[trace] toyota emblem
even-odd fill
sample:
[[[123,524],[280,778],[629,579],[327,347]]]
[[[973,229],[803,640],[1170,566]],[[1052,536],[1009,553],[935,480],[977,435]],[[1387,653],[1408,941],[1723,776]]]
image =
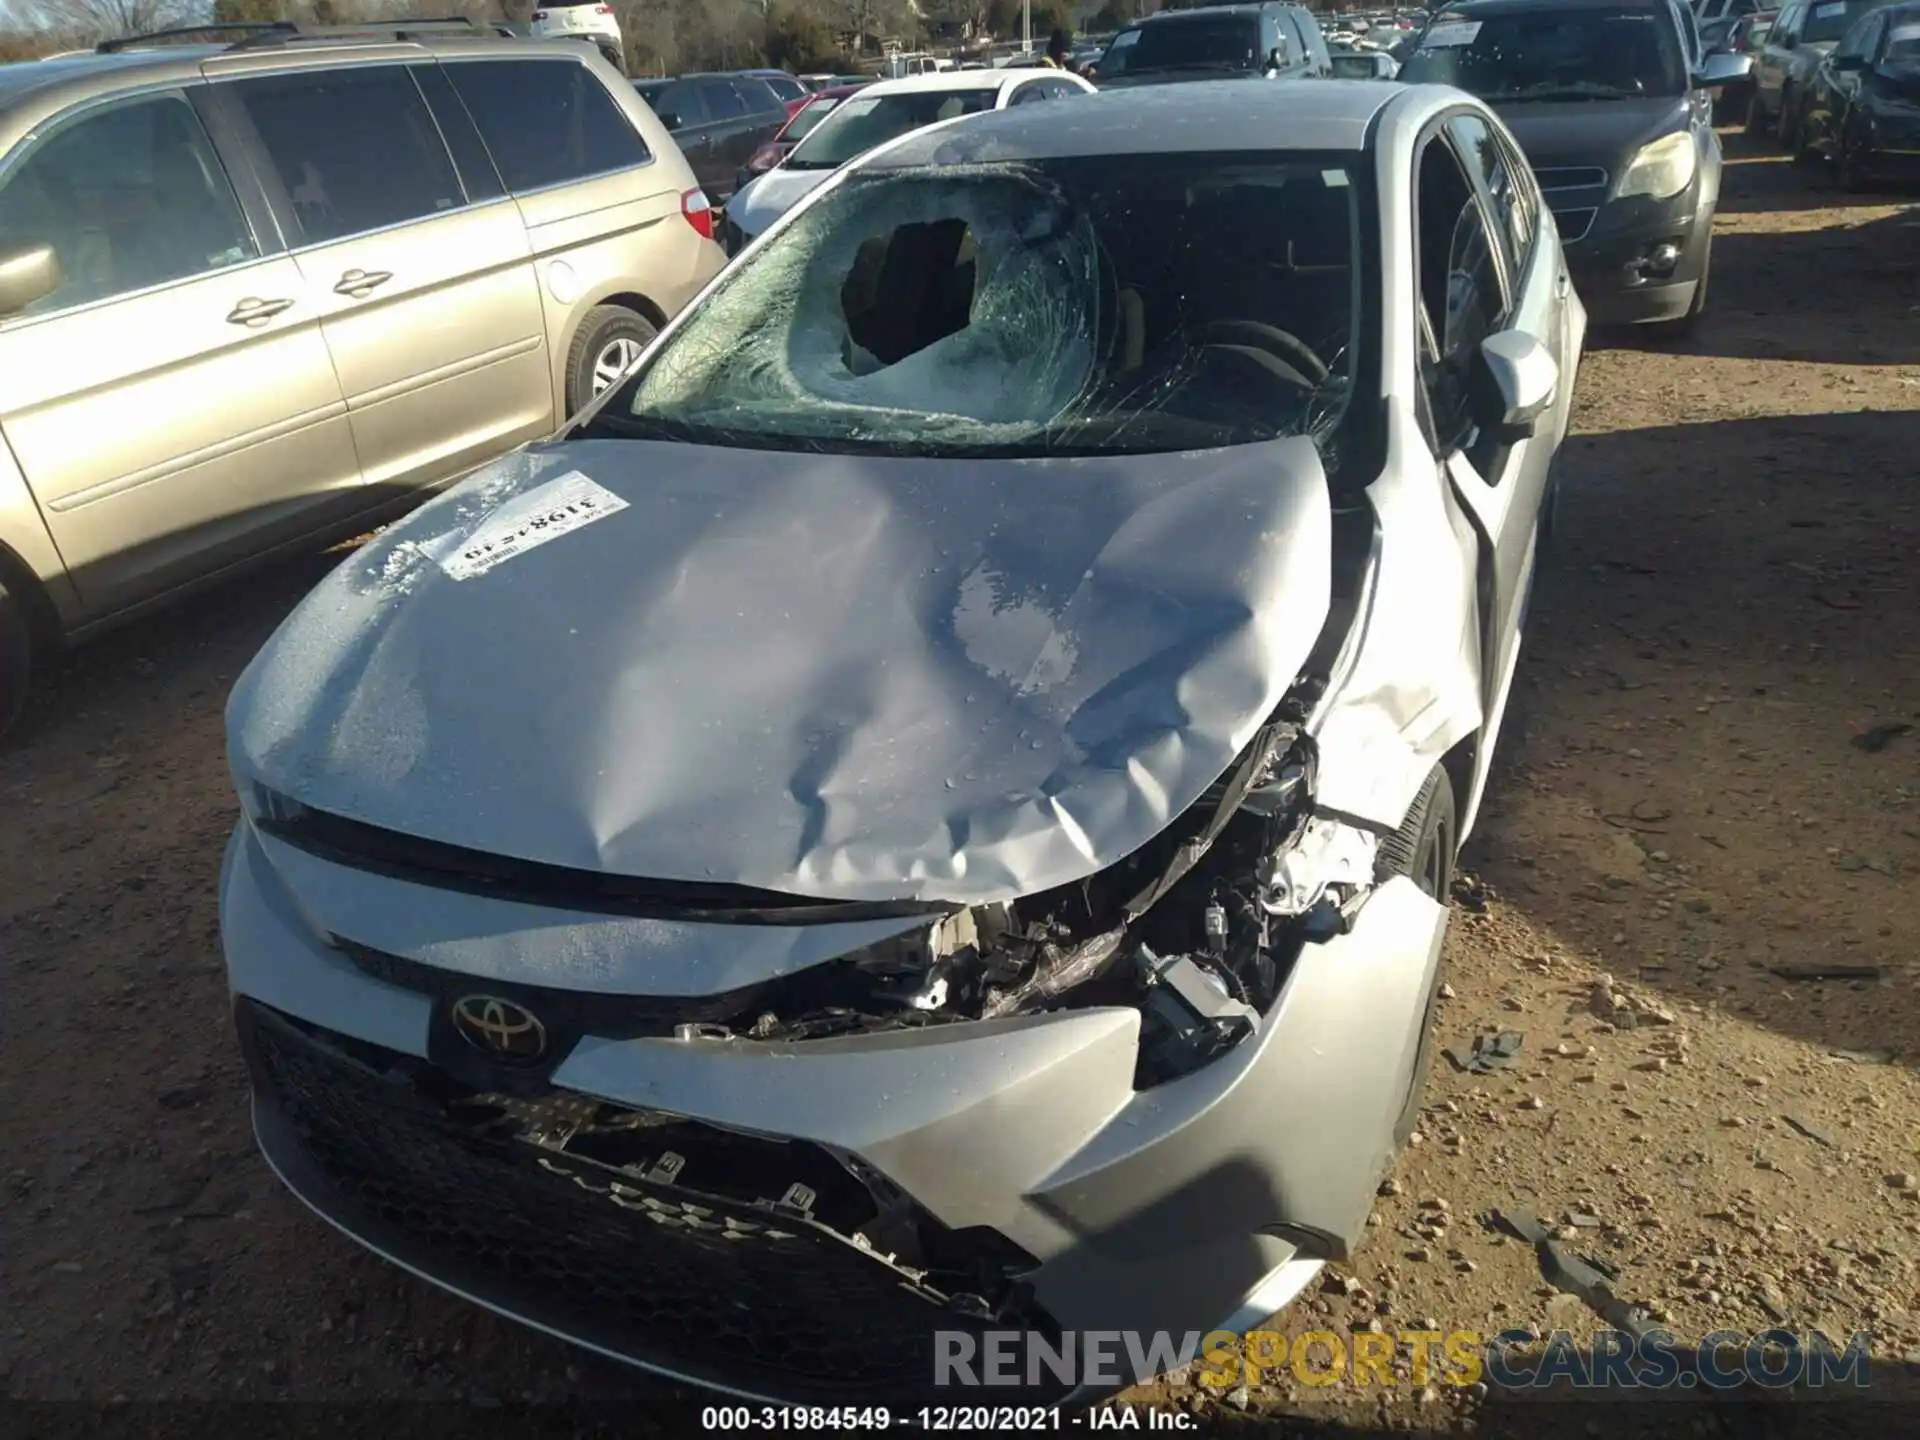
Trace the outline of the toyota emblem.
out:
[[[470,995],[457,999],[452,1008],[452,1022],[455,1029],[467,1043],[493,1059],[524,1064],[539,1060],[547,1050],[547,1034],[543,1023],[526,1008],[512,1001],[489,995]]]

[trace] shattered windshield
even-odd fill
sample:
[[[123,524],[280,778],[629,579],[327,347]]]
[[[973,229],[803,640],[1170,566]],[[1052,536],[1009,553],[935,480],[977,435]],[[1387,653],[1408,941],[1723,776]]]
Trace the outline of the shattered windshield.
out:
[[[791,152],[784,165],[790,170],[832,170],[871,149],[908,132],[955,117],[994,109],[998,87],[984,87],[976,89],[909,92],[877,97],[856,95],[838,106]]]
[[[1193,450],[1310,435],[1327,455],[1352,393],[1362,273],[1357,172],[1350,156],[1167,154],[910,167],[855,175],[798,214],[778,237],[727,275],[605,412],[605,433],[763,447],[936,455],[1000,456]]]
[[[1406,59],[1398,78],[1408,84],[1450,84],[1492,103],[1603,101],[1645,96],[1677,96],[1686,93],[1689,78],[1677,31],[1664,12],[1646,8],[1550,8],[1469,18],[1465,14],[1441,15],[1423,33],[1417,50]]]

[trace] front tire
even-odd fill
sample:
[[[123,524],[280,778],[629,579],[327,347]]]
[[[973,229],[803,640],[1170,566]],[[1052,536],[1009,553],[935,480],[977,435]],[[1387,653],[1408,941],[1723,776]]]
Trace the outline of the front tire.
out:
[[[645,317],[620,305],[599,305],[590,310],[576,334],[567,359],[567,414],[571,418],[619,378],[658,333],[656,327]]]
[[[17,599],[0,582],[0,738],[4,737],[17,721],[24,707],[32,670],[32,638],[27,619]]]
[[[1376,881],[1381,882],[1400,876],[1412,877],[1425,894],[1442,905],[1447,903],[1453,874],[1454,852],[1457,845],[1457,809],[1451,781],[1443,767],[1436,766],[1427,778],[1398,830],[1380,842],[1376,859]]]
[[[1443,766],[1434,767],[1397,832],[1380,843],[1376,859],[1376,878],[1380,883],[1398,876],[1409,876],[1432,899],[1443,906],[1448,903],[1457,843],[1457,812],[1452,783]],[[1443,969],[1437,965],[1423,1011],[1421,1034],[1403,1107],[1394,1127],[1394,1144],[1402,1146],[1415,1128],[1425,1089]]]
[[[1860,158],[1861,145],[1857,138],[1850,138],[1847,131],[1843,130],[1838,142],[1835,166],[1837,184],[1846,192],[1859,193],[1870,188],[1871,178]]]

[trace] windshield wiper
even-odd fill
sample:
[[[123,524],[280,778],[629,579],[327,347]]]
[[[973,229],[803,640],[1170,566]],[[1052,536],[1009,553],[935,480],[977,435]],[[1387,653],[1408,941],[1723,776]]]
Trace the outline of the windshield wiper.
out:
[[[1560,86],[1537,86],[1517,91],[1486,94],[1481,97],[1486,103],[1553,102],[1587,100],[1622,100],[1636,97],[1611,87],[1588,84],[1572,84]]]
[[[1136,69],[1130,68],[1121,74],[1129,76],[1137,74],[1195,71],[1215,71],[1250,72],[1252,67],[1231,61],[1221,60],[1203,60],[1166,64],[1146,65]]]

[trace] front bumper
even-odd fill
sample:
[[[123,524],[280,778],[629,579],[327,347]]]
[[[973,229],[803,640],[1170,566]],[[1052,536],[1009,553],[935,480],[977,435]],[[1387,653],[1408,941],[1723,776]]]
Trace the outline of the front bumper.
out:
[[[982,1326],[1056,1334],[1247,1329],[1281,1308],[1362,1234],[1377,1179],[1391,1161],[1444,931],[1444,910],[1403,879],[1376,889],[1349,934],[1302,948],[1278,1000],[1253,1036],[1202,1070],[1142,1092],[1133,1088],[1140,1014],[1108,1007],[787,1044],[671,1038],[672,1009],[700,1000],[638,999],[618,973],[564,992],[528,988],[507,959],[429,937],[528,932],[527,906],[443,892],[335,865],[259,835],[243,820],[222,873],[222,928],[235,1010],[254,1085],[256,1133],[269,1163],[298,1197],[350,1236],[422,1277],[506,1315],[645,1369],[759,1400],[903,1405],[930,1396],[940,1335]],[[543,1004],[604,1007],[609,1035],[577,1034],[548,1072],[497,1077],[526,1104],[604,1104],[639,1128],[626,1153],[585,1153],[537,1125],[475,1124],[471,1060],[455,1065],[446,1009],[469,988]],[[917,1250],[885,1257],[845,1215],[878,1196]],[[575,948],[574,917],[550,914],[536,933],[559,954]],[[1081,1384],[1026,1396],[1074,1403],[1116,1387]]]
[[[1652,202],[1640,198],[1594,202],[1591,209],[1570,211],[1569,215],[1586,217],[1578,239],[1563,242],[1571,277],[1593,323],[1603,325],[1650,323],[1679,319],[1689,312],[1707,269],[1714,209],[1700,206],[1692,189],[1674,201]],[[1672,265],[1661,264],[1657,256],[1662,246],[1671,246],[1678,254]]]

